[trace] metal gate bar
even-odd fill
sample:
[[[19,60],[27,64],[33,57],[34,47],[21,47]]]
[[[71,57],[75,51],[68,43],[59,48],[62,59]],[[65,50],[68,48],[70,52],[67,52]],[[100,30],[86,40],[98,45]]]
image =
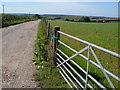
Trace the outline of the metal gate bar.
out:
[[[120,78],[113,74],[109,71],[104,68],[105,72],[120,82]],[[59,39],[58,42],[66,47],[72,51],[76,53],[77,51],[74,49],[70,47],[61,41]],[[100,66],[96,63],[91,60],[89,60],[90,63],[94,65],[100,69]],[[86,60],[88,60],[88,58],[82,54],[79,54],[79,56],[80,56]]]
[[[86,80],[74,69],[70,64],[66,62],[67,65],[79,76],[82,80],[83,81],[86,83]],[[87,85],[92,89],[94,88],[88,83]],[[58,56],[63,60],[64,60],[61,56],[57,53]],[[58,50],[59,52],[59,49]]]
[[[61,66],[59,68],[61,69],[66,76],[74,86],[76,88],[78,88],[72,80],[67,74]],[[58,63],[57,64],[58,66]]]
[[[106,88],[104,86],[95,79],[89,74],[88,73],[88,77],[96,83],[99,87],[104,88]],[[86,74],[86,71],[75,62],[72,60],[70,60],[73,64],[77,66],[82,72]],[[68,56],[59,49],[57,50],[67,58],[70,58]]]
[[[63,63],[63,66],[67,70],[67,72],[69,72],[69,73],[73,78],[79,84],[79,86],[81,86],[84,89],[84,87],[77,79],[67,68]],[[62,63],[58,58],[57,59],[59,61],[59,63]],[[58,64],[59,65],[59,64]],[[59,67],[60,67],[60,66]]]

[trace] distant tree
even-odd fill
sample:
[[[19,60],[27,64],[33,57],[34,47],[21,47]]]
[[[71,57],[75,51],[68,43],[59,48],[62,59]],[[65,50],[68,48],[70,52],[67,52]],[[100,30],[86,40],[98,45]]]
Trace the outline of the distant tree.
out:
[[[84,21],[87,22],[91,22],[89,17],[84,17]]]
[[[66,17],[65,21],[69,21],[68,17],[67,19]]]
[[[74,19],[70,20],[74,22]]]
[[[60,17],[55,17],[57,18],[53,18],[56,19],[63,19]]]
[[[89,17],[82,17],[80,21],[83,22],[91,22]]]
[[[99,17],[92,17],[92,19],[99,19]]]
[[[33,16],[37,18],[40,19],[42,18],[39,14],[36,14]]]
[[[79,22],[81,22],[81,19],[79,19]]]

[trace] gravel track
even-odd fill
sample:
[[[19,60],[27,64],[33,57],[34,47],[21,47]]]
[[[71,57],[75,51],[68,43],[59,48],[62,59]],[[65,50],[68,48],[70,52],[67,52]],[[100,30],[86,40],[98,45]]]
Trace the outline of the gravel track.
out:
[[[33,73],[36,71],[35,66],[32,61],[33,57],[34,45],[34,41],[36,38],[36,36],[38,28],[38,23],[41,21],[39,20],[35,21],[32,21],[16,25],[10,26],[6,28],[3,28],[2,33],[2,87],[5,88],[35,88],[36,86],[36,84],[34,80],[33,79]]]

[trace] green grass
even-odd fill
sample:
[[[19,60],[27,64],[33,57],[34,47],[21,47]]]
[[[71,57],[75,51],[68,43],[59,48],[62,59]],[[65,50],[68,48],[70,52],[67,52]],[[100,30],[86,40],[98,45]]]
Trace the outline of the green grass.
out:
[[[38,86],[37,84],[38,87],[47,88],[69,88],[69,87],[58,71],[59,70],[55,67],[57,66],[51,65],[53,64],[49,62],[45,62],[42,66],[41,68],[40,66],[38,72],[34,74],[35,80],[36,81],[38,82]]]
[[[116,23],[83,23],[75,22],[59,21],[50,21],[52,24],[52,26],[59,26],[61,27],[61,31],[62,31],[69,34],[84,40],[92,43],[103,47],[113,51],[116,52],[118,52],[118,24]]]
[[[60,74],[56,66],[55,66],[52,58],[49,58],[53,56],[54,55],[50,53],[53,51],[49,49],[52,49],[48,47],[50,46],[49,44],[46,35],[47,28],[46,26],[46,22],[47,21],[43,20],[39,23],[39,27],[37,35],[37,39],[35,45],[35,49],[33,62],[37,65],[37,69],[38,69],[36,73],[34,75],[35,81],[37,82],[37,86],[43,88],[65,88],[63,87],[69,88],[68,84],[65,81]]]
[[[105,48],[115,52],[118,53],[118,23],[84,23],[76,22],[58,21],[48,21],[51,23],[51,27],[58,26],[60,26],[61,30],[61,31],[76,37],[89,42]],[[120,75],[118,73],[119,69],[118,62],[118,58],[115,57],[101,51],[97,49],[93,48],[100,61],[104,68],[105,68],[114,74],[120,77]],[[109,88],[111,88],[110,87],[101,70],[95,67],[94,65],[90,64],[89,65],[89,73],[92,75],[105,86]],[[61,36],[60,40],[62,41],[73,48],[78,51],[88,45],[86,45],[77,41],[62,35]],[[82,68],[86,69],[86,60],[85,60],[79,56],[77,56],[73,58],[74,61],[79,64]],[[68,49],[61,45],[61,50],[69,56],[75,54]],[[110,78],[113,83],[114,83],[115,87],[119,87],[118,82],[111,77]],[[97,63],[94,58],[92,54],[90,52],[90,59]],[[89,83],[92,83],[93,86],[97,88],[99,88],[98,87],[89,80]],[[86,57],[87,55],[87,51],[86,51],[81,54],[84,54]],[[78,71],[79,73],[79,70]]]

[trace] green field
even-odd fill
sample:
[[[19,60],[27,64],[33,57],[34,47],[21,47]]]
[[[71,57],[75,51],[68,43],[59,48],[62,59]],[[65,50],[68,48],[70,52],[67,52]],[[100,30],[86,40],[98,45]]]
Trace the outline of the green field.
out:
[[[89,42],[103,47],[112,51],[117,52],[118,52],[118,23],[82,23],[76,22],[58,21],[50,21],[52,24],[52,26],[60,26],[61,30],[62,31],[69,34],[79,38],[81,39]]]
[[[81,39],[97,45],[105,48],[115,52],[118,53],[118,23],[84,23],[76,22],[58,21],[49,21],[51,24],[51,28],[53,28],[55,26],[60,26],[61,30],[61,31],[74,36]],[[100,61],[104,68],[105,68],[114,74],[120,77],[118,73],[118,58],[115,57],[101,51],[94,48],[93,49],[95,50],[96,54],[98,57]],[[105,86],[109,88],[111,88],[110,87],[101,70],[95,67],[94,65],[90,64],[89,65],[89,73],[92,75],[100,82]],[[82,49],[82,48],[86,46],[86,45],[77,41],[62,35],[61,36],[60,40],[62,41],[73,48],[78,51]],[[75,57],[72,59],[79,64],[79,65],[85,69],[86,69],[86,60],[85,60],[79,56]],[[61,45],[61,50],[69,56],[73,55],[74,53],[70,51],[70,50],[65,47]],[[117,81],[110,77],[111,81],[113,82],[115,87],[117,87],[119,86]],[[90,59],[96,62],[97,63],[91,53],[90,54]],[[98,87],[89,80],[89,83],[92,83],[93,86],[97,88]],[[84,55],[87,56],[87,51],[83,52]]]

